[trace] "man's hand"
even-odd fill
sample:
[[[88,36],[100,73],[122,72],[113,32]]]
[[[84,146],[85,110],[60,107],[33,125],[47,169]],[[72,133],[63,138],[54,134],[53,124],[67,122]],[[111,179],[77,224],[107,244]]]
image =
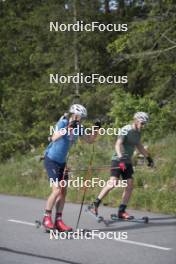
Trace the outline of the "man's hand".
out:
[[[97,118],[94,122],[94,126],[98,128],[99,130],[101,127],[101,121],[98,119]]]
[[[79,124],[79,121],[75,120],[74,120],[70,122],[68,126],[70,128],[77,128]]]
[[[126,167],[125,162],[121,161],[118,165],[119,169],[124,172],[126,169]]]
[[[153,159],[149,156],[147,157],[146,157],[148,164],[147,162],[147,166],[151,167],[152,169],[154,167],[154,163]]]
[[[126,169],[126,162],[125,164],[126,158],[122,157],[118,159],[120,160],[120,161],[118,165],[119,169],[124,172]]]

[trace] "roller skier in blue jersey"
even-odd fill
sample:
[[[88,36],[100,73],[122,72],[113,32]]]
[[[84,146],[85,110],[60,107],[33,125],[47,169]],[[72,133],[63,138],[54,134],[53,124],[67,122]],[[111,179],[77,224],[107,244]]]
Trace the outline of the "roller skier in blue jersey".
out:
[[[54,182],[57,180],[59,182],[64,179],[66,182],[68,179],[68,173],[66,167],[67,157],[69,150],[73,143],[76,143],[79,136],[88,143],[93,143],[98,133],[98,128],[100,127],[100,123],[98,124],[97,129],[94,134],[89,135],[85,135],[83,127],[81,124],[82,119],[87,117],[87,111],[85,107],[79,104],[74,104],[70,107],[68,117],[63,116],[56,125],[55,131],[52,137],[52,142],[48,146],[45,152],[45,156],[44,163],[49,179],[52,178]],[[58,185],[52,184],[52,191],[47,200],[46,205],[45,212],[43,220],[43,225],[47,231],[49,230],[56,229],[60,231],[71,231],[72,227],[68,226],[63,222],[62,218],[62,214],[64,206],[67,189],[67,187],[64,188]],[[55,221],[52,221],[52,211],[55,205],[56,210]],[[79,133],[74,134],[74,128],[78,128]]]

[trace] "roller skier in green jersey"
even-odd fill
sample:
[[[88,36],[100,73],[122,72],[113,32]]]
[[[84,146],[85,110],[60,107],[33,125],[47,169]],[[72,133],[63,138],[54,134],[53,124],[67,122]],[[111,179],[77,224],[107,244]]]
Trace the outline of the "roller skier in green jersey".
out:
[[[144,155],[148,162],[148,166],[153,167],[154,165],[153,159],[152,159],[147,151],[144,147],[141,142],[141,131],[145,125],[149,120],[148,114],[144,112],[136,112],[132,124],[124,126],[118,136],[115,146],[115,151],[112,157],[111,170],[111,175],[109,180],[106,185],[101,191],[94,202],[89,206],[90,210],[93,214],[98,215],[98,208],[103,198],[117,185],[120,178],[127,181],[127,185],[124,190],[122,197],[122,200],[117,213],[118,218],[126,219],[130,219],[130,215],[126,212],[126,208],[132,193],[133,189],[133,172],[134,174],[132,163],[132,156],[136,147],[140,153]]]

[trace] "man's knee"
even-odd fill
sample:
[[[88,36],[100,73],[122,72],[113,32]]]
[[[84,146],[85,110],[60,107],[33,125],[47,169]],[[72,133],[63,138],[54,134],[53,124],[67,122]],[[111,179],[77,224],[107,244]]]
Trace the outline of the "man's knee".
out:
[[[107,184],[108,190],[112,190],[113,189],[117,186],[118,182],[118,180],[116,179],[110,178],[112,179],[108,180]]]
[[[52,193],[55,197],[59,196],[61,193],[61,192],[60,188],[53,188]]]

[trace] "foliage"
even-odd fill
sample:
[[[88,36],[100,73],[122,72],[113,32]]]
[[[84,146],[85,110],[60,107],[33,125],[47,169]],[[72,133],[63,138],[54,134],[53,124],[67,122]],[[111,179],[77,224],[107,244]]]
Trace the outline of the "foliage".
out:
[[[117,89],[113,94],[113,98],[111,110],[109,114],[114,121],[114,125],[119,128],[127,124],[130,120],[132,121],[134,113],[139,111],[143,111],[148,113],[150,117],[150,121],[144,130],[145,139],[147,140],[161,138],[168,134],[169,132],[173,130],[173,127],[168,126],[170,120],[170,124],[174,123],[172,119],[174,119],[171,105],[164,106],[163,108],[160,108],[156,101],[152,99],[148,96],[143,97],[131,95],[129,92],[126,92],[122,89]]]
[[[79,70],[85,74],[97,73],[107,75],[128,75],[128,83],[121,85],[96,84],[92,85],[80,84],[79,90],[80,100],[88,109],[90,123],[96,117],[102,118],[105,126],[112,125],[120,126],[132,118],[134,111],[144,109],[150,113],[151,124],[148,128],[151,137],[155,139],[175,130],[176,124],[176,79],[175,75],[176,65],[175,41],[176,37],[175,3],[171,0],[165,1],[99,1],[79,0],[73,1],[67,0],[57,1],[29,0],[23,1],[8,0],[0,2],[0,50],[1,58],[0,71],[1,75],[0,84],[0,161],[5,160],[11,157],[17,152],[25,153],[32,148],[47,144],[49,129],[68,108],[75,98],[75,84],[49,84],[49,73],[67,74],[75,74],[74,58],[75,52],[74,40],[76,35],[76,49],[78,54]],[[76,3],[77,19],[85,22],[96,21],[103,23],[128,23],[128,32],[77,32],[75,36],[74,32],[49,32],[49,21],[56,21],[63,23],[74,23],[74,2]]]

